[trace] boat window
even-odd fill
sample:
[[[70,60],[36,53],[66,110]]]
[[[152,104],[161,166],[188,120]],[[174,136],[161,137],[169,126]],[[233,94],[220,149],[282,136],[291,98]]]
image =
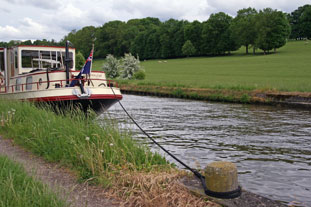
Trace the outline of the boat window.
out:
[[[16,91],[20,91],[21,83],[21,78],[17,78],[16,80],[16,84],[15,89]]]
[[[57,55],[57,61],[64,63],[65,66],[65,52],[58,52]],[[69,52],[69,58],[72,60],[73,60],[73,53],[71,52]],[[69,68],[73,68],[73,62],[74,61],[70,61],[69,66]]]
[[[39,68],[39,62],[37,61],[33,61],[34,58],[39,58],[39,53],[38,51],[30,50],[22,50],[22,67],[25,68]]]
[[[14,55],[15,59],[15,62],[14,60],[15,65],[15,69],[19,68],[18,67],[18,57],[17,50],[16,49]]]
[[[0,51],[0,71],[4,71],[4,52],[2,51]]]
[[[32,76],[28,76],[26,79],[26,90],[32,90],[32,84],[33,86],[32,81]]]

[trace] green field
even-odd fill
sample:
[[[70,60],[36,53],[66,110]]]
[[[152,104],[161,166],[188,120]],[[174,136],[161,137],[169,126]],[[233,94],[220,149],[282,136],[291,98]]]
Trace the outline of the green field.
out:
[[[155,60],[142,61],[142,65],[146,72],[146,79],[143,81],[130,81],[133,83],[141,85],[149,85],[172,86],[196,88],[227,89],[247,90],[262,89],[272,89],[280,91],[290,91],[311,92],[311,43],[304,41],[290,41],[283,47],[277,50],[277,53],[272,53],[266,56],[258,50],[256,55],[245,55],[244,47],[228,56],[210,57],[183,58],[179,59]],[[94,61],[94,68],[100,69],[104,60]]]

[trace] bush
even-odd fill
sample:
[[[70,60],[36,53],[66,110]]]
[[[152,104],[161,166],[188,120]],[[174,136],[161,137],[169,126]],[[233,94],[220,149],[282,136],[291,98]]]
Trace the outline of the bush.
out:
[[[134,74],[139,71],[141,70],[140,62],[138,58],[137,59],[132,55],[129,53],[130,54],[125,54],[124,58],[122,58],[122,74],[121,74],[123,79],[133,79],[135,78]]]
[[[134,79],[140,80],[144,80],[146,75],[144,70],[140,70],[135,73],[134,74]]]
[[[103,66],[103,70],[105,71],[107,77],[110,78],[117,78],[120,74],[120,70],[121,64],[120,66],[120,61],[116,59],[113,55],[110,54],[106,56],[106,62]]]

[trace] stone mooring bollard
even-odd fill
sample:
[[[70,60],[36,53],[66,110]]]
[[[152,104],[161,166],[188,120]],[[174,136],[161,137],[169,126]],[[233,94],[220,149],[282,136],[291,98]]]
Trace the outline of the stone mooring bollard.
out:
[[[236,190],[238,187],[237,167],[234,163],[223,161],[218,161],[216,162],[210,163],[205,169],[205,179],[207,188],[212,191],[217,192],[227,192]]]

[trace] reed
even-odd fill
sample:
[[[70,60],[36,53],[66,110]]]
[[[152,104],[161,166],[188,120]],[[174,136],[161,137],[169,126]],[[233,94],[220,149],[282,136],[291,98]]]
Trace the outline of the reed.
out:
[[[35,181],[32,177],[28,176],[22,166],[10,160],[4,156],[0,156],[0,207],[6,207],[10,206],[19,207],[29,206],[46,207],[56,207],[70,206],[64,202],[66,201],[59,199],[57,195],[50,190],[49,190],[47,186],[42,184],[41,182]]]

